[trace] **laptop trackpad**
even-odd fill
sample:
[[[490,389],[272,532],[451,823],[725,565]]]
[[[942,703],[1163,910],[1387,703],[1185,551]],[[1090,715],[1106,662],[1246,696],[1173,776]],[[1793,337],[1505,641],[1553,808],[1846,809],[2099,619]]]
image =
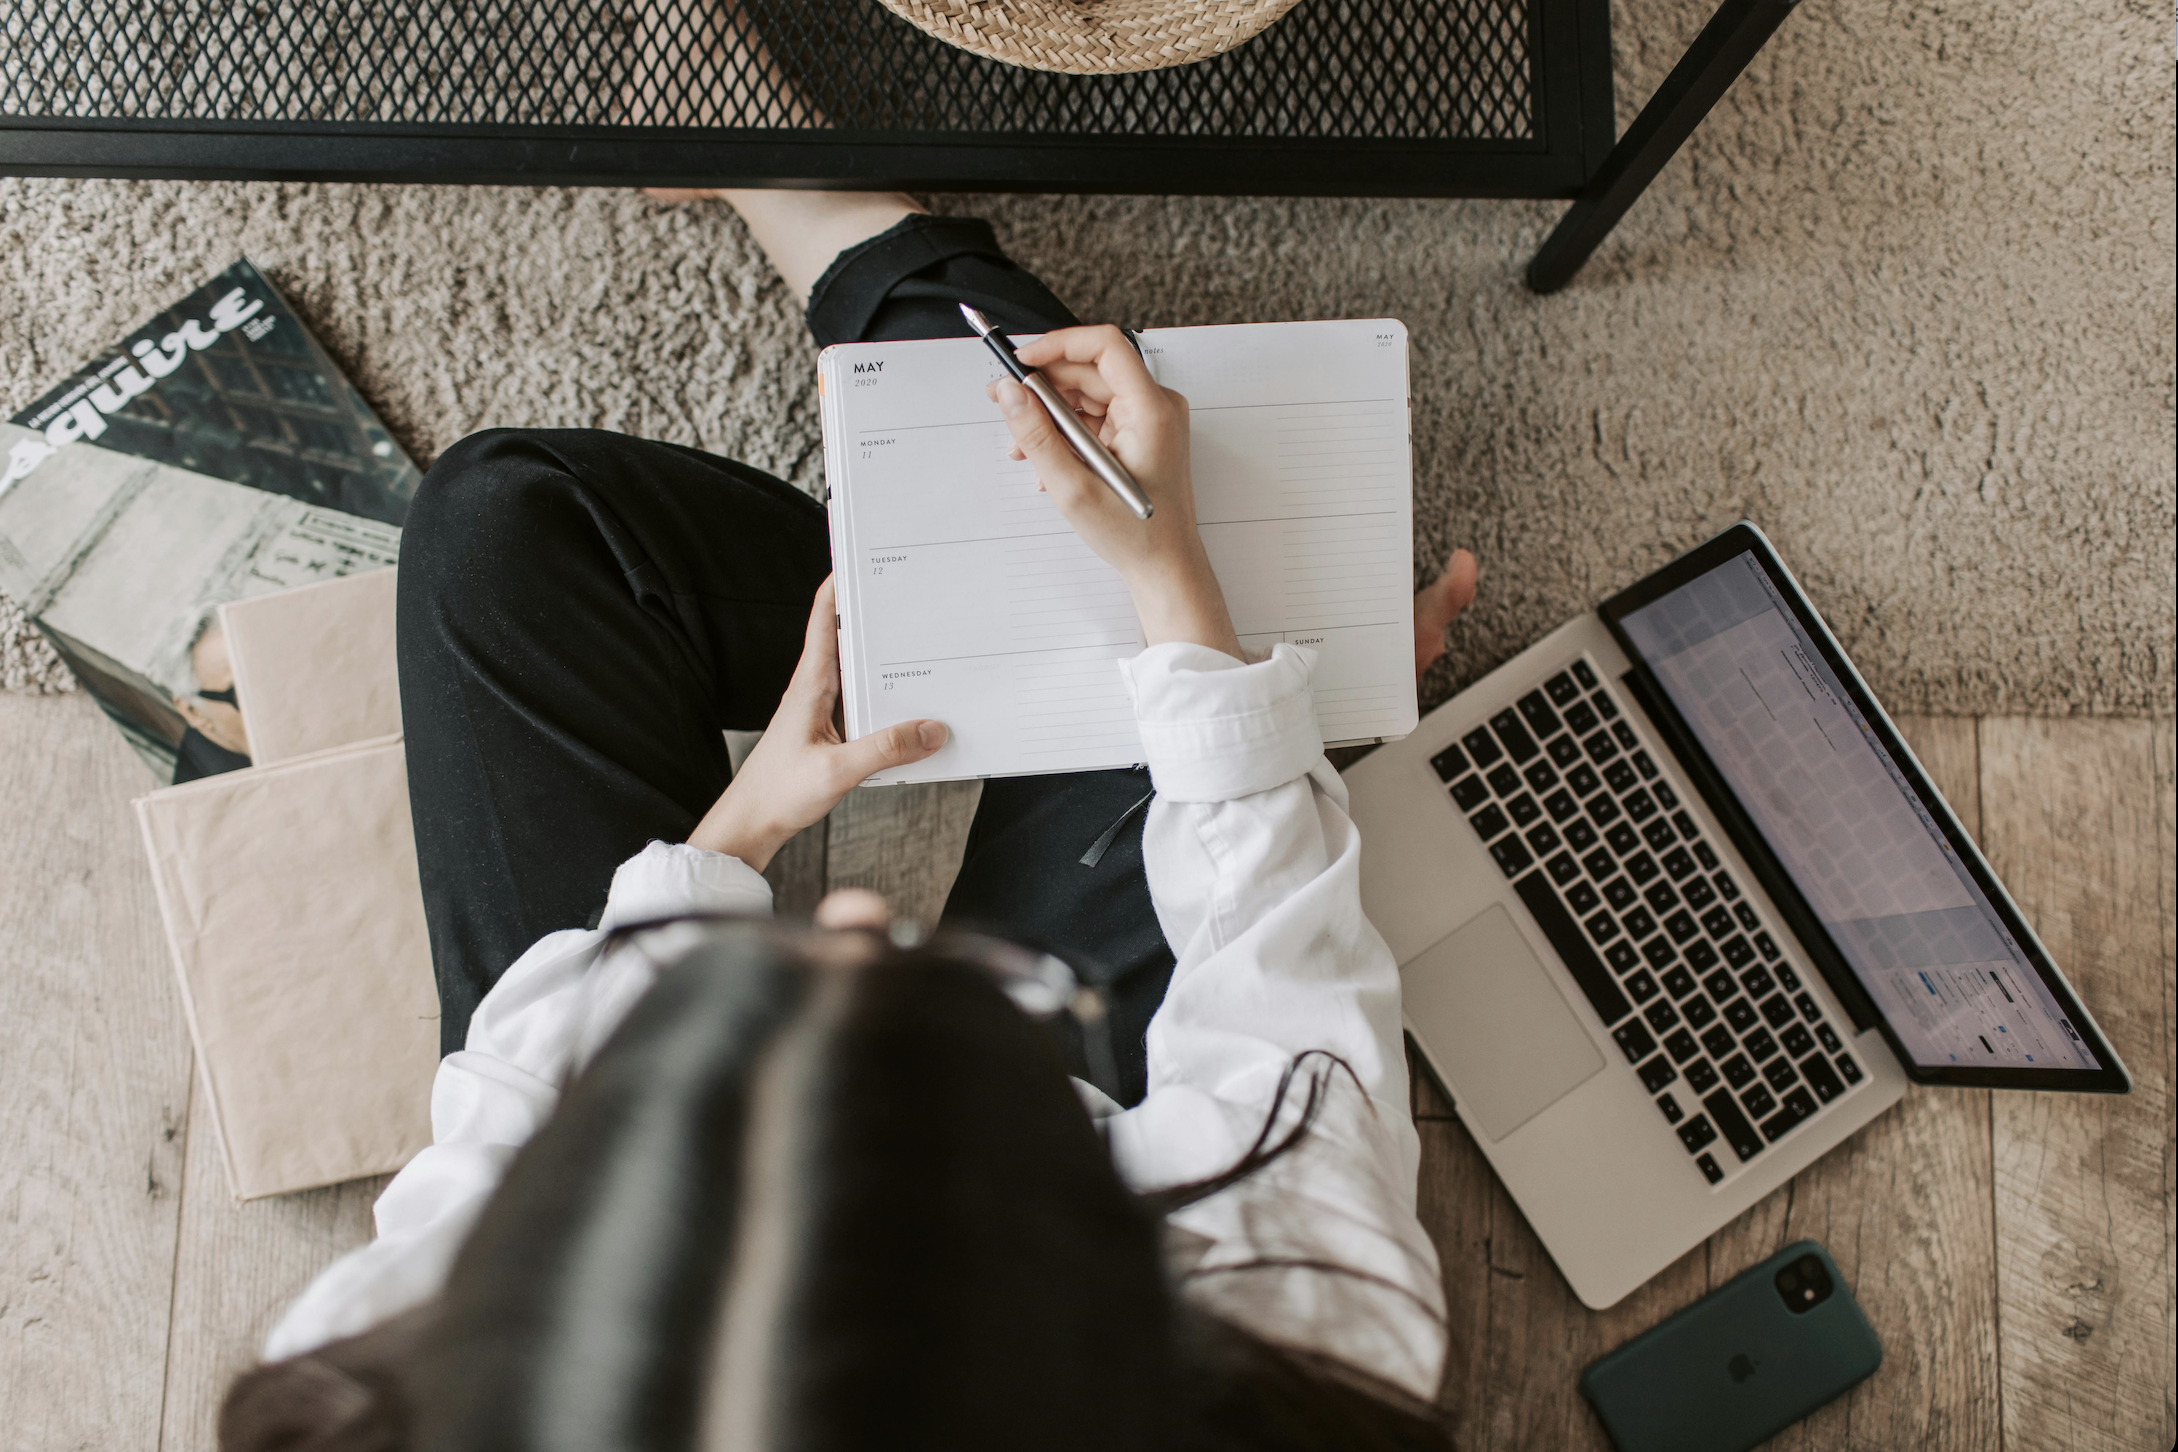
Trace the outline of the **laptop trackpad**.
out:
[[[1447,1078],[1455,1097],[1493,1143],[1503,1138],[1600,1070],[1605,1061],[1504,907],[1495,904],[1408,963],[1402,970],[1404,1012]]]

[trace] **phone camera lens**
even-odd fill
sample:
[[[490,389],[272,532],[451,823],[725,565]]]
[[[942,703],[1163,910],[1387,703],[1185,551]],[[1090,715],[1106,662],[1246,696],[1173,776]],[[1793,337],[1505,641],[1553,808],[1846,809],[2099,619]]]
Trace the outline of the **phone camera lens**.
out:
[[[1778,1271],[1773,1279],[1777,1289],[1788,1310],[1795,1314],[1804,1313],[1828,1299],[1833,1290],[1832,1281],[1822,1261],[1815,1255],[1802,1256]]]

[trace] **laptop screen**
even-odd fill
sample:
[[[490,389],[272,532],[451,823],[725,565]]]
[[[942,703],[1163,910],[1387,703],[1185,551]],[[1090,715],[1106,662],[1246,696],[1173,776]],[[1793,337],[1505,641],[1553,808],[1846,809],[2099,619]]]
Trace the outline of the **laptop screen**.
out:
[[[1924,1069],[1958,1064],[2021,1069],[2100,1069],[2100,1065],[1990,901],[1752,552],[1738,554],[1622,617],[1618,622],[1909,1054]]]

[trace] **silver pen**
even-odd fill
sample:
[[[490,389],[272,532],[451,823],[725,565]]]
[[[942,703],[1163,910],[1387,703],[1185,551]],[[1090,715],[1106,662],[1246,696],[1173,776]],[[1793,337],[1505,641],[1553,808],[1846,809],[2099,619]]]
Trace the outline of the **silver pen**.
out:
[[[1154,507],[1125,467],[1080,420],[1041,373],[1021,363],[1005,333],[978,310],[963,303],[959,310],[976,334],[980,336],[1012,377],[1036,397],[1073,450],[1140,520],[1150,519]]]

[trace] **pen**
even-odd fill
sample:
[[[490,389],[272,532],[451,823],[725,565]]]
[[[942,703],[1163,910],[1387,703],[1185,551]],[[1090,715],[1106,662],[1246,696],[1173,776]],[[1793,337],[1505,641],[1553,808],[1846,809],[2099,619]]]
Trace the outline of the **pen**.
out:
[[[1006,334],[980,311],[964,303],[959,305],[962,315],[1014,379],[1038,399],[1074,452],[1125,503],[1138,519],[1148,520],[1154,507],[1124,466],[1079,419],[1040,372],[1021,363]]]

